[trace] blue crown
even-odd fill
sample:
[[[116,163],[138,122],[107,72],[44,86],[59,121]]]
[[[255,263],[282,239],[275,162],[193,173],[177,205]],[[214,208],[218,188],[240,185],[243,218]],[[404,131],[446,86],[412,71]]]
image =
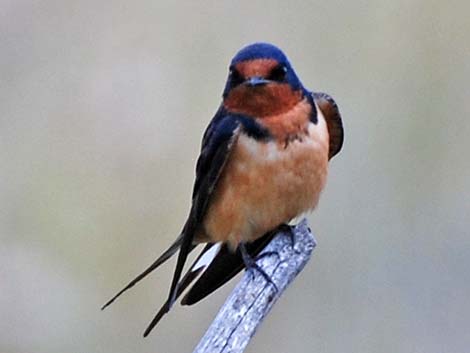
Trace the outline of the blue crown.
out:
[[[259,59],[265,58],[274,59],[280,63],[288,64],[288,60],[284,53],[277,47],[273,45],[268,43],[256,43],[246,46],[239,51],[232,60],[231,65],[235,64],[239,62],[250,60]]]

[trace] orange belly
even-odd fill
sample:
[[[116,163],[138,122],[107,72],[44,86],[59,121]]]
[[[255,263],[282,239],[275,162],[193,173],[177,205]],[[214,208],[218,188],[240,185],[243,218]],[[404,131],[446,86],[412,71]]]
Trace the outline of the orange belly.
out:
[[[328,164],[328,131],[323,117],[319,113],[317,125],[309,123],[305,136],[290,142],[287,146],[273,141],[261,142],[242,134],[239,138],[214,193],[203,223],[204,238],[214,242],[220,241],[229,243],[235,249],[239,242],[250,242],[278,226],[315,207],[326,181]]]

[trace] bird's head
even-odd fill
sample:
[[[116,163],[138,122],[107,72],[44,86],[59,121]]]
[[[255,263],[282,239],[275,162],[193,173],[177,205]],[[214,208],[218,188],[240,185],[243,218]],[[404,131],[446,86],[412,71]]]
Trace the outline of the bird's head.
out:
[[[305,90],[284,53],[274,45],[266,43],[255,43],[241,49],[232,60],[229,69],[229,74],[223,95],[223,105],[229,111],[256,117],[260,117],[279,114],[289,110],[303,99]]]

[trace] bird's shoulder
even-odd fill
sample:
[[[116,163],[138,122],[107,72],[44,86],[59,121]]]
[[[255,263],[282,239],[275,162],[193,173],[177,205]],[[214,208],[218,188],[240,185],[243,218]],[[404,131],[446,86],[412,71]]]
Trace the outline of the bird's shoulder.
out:
[[[207,176],[216,172],[220,172],[226,161],[239,135],[244,134],[249,136],[258,140],[267,140],[270,136],[269,131],[254,119],[245,115],[229,112],[222,105],[211,120],[203,135],[200,152],[196,166],[196,179],[193,191],[193,199],[199,192],[203,181]]]
[[[344,132],[341,115],[337,104],[333,98],[329,95],[325,93],[321,92],[315,92],[312,96],[322,113],[326,121],[328,130],[329,138],[329,159],[336,155],[341,149],[343,144],[344,138]]]

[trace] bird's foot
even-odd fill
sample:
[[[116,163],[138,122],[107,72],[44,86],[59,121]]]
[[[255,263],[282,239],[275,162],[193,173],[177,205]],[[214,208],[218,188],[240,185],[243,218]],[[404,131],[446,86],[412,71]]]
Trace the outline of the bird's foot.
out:
[[[285,223],[283,223],[276,228],[276,232],[281,232],[286,233],[289,237],[292,249],[295,245],[295,233],[293,227]]]
[[[268,274],[258,265],[256,261],[261,258],[267,256],[273,255],[274,254],[278,255],[277,252],[267,252],[263,253],[260,255],[255,259],[252,258],[248,253],[244,244],[240,242],[239,246],[243,261],[247,270],[249,269],[253,269],[259,272],[268,283],[272,285],[276,293],[279,291],[277,286]]]

